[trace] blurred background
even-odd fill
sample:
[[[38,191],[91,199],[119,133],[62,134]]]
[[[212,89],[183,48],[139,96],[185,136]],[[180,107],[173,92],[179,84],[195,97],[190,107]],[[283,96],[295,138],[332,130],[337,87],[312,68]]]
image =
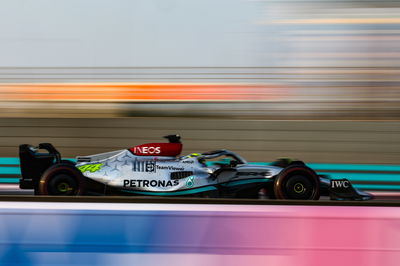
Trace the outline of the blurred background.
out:
[[[162,135],[177,133],[183,136],[184,153],[205,151],[223,148],[230,149],[253,161],[270,161],[278,157],[295,157],[309,162],[399,164],[400,133],[400,44],[400,1],[340,0],[164,0],[142,1],[120,0],[15,0],[0,2],[0,157],[17,157],[17,145],[24,143],[52,142],[67,157],[109,151],[147,142],[159,142]]]

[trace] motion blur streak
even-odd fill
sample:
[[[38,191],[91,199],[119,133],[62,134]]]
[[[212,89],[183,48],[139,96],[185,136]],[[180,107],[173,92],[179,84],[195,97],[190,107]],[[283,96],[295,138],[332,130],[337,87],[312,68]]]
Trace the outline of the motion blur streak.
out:
[[[400,45],[400,2],[389,0],[376,1],[368,0],[301,0],[260,0],[244,1],[240,0],[168,1],[103,1],[89,0],[79,4],[75,1],[38,0],[34,1],[3,1],[0,5],[0,25],[12,25],[0,28],[0,117],[49,116],[146,116],[150,115],[191,116],[195,107],[200,112],[210,111],[216,116],[235,116],[245,108],[247,117],[268,119],[400,119]],[[167,102],[189,103],[184,109]],[[137,105],[153,101],[157,105]],[[225,102],[219,106],[207,103]],[[193,102],[202,102],[195,106]]]
[[[400,24],[400,18],[357,18],[337,19],[331,18],[333,19],[302,19],[284,20],[278,21],[275,23],[292,24]]]
[[[400,67],[163,67],[109,67],[107,68],[21,68],[8,69],[0,68],[0,78],[4,81],[0,85],[0,116],[5,117],[10,116],[14,117],[35,116],[43,117],[54,116],[137,116],[198,116],[194,110],[205,113],[210,110],[216,116],[235,116],[241,112],[247,117],[270,119],[386,119],[398,119],[400,115]],[[342,52],[342,56],[348,58],[361,58],[365,55],[377,60],[384,57],[391,60],[400,53],[394,52],[371,53],[367,52]],[[340,56],[331,52],[300,52],[294,56],[307,60],[328,58],[339,60]],[[183,110],[173,102],[189,103]],[[144,103],[158,103],[150,106]],[[193,101],[202,104],[193,105]],[[218,102],[224,104],[211,104]]]
[[[0,97],[6,100],[41,100],[46,101],[50,100],[59,101],[143,101],[241,101],[262,101],[280,98],[285,94],[285,89],[281,86],[226,84],[124,84],[120,83],[84,84],[42,84],[0,84]]]

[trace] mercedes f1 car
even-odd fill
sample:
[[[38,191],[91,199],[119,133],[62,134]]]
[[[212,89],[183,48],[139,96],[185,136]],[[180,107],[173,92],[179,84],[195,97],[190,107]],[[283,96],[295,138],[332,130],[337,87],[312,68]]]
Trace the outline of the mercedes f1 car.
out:
[[[228,150],[219,150],[202,153],[194,153],[184,156],[180,156],[182,145],[179,135],[168,135],[169,143],[149,143],[126,149],[88,156],[78,156],[76,162],[62,159],[60,154],[50,143],[41,143],[37,148],[27,144],[20,145],[19,150],[21,172],[20,189],[33,189],[36,195],[56,195],[60,196],[75,195],[122,195],[186,196],[253,198],[266,198],[312,200],[317,200],[322,195],[330,196],[331,199],[350,200],[364,200],[372,198],[370,194],[355,189],[347,179],[334,180],[328,177],[319,175],[301,161],[279,160],[269,165],[265,164],[250,164],[238,154]]]

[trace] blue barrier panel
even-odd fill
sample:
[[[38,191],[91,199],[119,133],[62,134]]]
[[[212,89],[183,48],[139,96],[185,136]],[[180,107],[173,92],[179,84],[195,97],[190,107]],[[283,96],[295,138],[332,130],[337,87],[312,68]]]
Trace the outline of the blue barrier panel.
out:
[[[400,209],[395,207],[339,206],[270,206],[233,205],[141,204],[18,202],[3,202],[0,206],[0,265],[24,265],[28,266],[51,265],[88,265],[97,266],[156,265],[177,266],[252,265],[318,266],[357,265],[374,266],[378,265],[397,266],[400,259]]]

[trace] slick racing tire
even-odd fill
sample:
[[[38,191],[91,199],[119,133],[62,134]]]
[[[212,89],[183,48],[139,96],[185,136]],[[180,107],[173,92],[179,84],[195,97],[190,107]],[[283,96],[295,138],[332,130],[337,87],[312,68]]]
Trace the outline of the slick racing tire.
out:
[[[45,171],[40,180],[39,185],[39,195],[65,196],[83,195],[85,186],[84,185],[84,177],[81,172],[69,163],[61,163],[59,164],[55,164]]]
[[[274,194],[277,199],[286,199],[309,200],[318,200],[320,196],[320,180],[317,174],[310,168],[300,164],[295,164],[287,167],[281,171],[275,180],[274,185]]]

